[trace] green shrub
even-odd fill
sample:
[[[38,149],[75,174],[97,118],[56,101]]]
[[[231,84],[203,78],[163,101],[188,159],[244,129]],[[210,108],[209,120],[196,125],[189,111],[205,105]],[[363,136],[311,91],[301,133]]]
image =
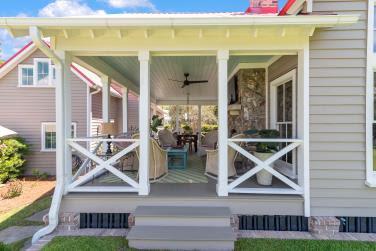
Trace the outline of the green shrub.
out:
[[[10,247],[2,242],[0,242],[0,251],[9,251],[12,249]]]
[[[24,158],[27,153],[29,148],[27,144],[25,143],[23,139],[19,138],[12,138],[0,140],[0,184],[12,179],[17,179],[21,175],[23,171],[23,167],[25,163],[25,159]]]
[[[7,184],[7,188],[5,192],[0,195],[1,198],[6,199],[11,199],[17,197],[21,195],[23,190],[23,185],[21,181],[19,180],[14,180],[16,181],[12,181]]]
[[[32,175],[36,177],[37,180],[46,180],[48,177],[48,173],[44,172],[42,172],[39,170],[35,168],[33,169],[32,170]]]
[[[205,133],[216,130],[218,130],[218,125],[205,124],[203,125],[202,126],[201,131]]]

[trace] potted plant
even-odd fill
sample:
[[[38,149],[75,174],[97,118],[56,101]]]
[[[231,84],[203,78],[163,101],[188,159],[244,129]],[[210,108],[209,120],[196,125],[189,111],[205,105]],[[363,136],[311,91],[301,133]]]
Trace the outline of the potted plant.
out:
[[[184,124],[182,127],[183,131],[184,129],[184,134],[189,135],[193,133],[191,126],[187,125],[189,124]]]
[[[154,115],[152,118],[151,124],[150,127],[153,132],[156,133],[158,132],[158,127],[162,126],[163,124],[163,118],[159,118],[159,116],[158,115]]]
[[[254,154],[257,158],[263,161],[267,160],[269,158],[277,151],[278,147],[278,143],[272,142],[259,142],[256,146],[256,150]],[[267,171],[263,169],[257,173],[257,180],[258,184],[266,186],[268,186],[272,185],[272,181],[273,175]],[[280,133],[276,130],[260,130],[258,133],[259,137],[265,139],[278,138]]]

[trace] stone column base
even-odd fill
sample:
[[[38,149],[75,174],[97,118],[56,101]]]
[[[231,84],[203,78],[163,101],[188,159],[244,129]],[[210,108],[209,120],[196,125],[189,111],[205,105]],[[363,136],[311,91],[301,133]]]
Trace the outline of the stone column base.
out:
[[[339,233],[340,221],[340,220],[335,217],[325,217],[321,216],[319,217],[310,217],[309,220],[309,230],[312,234],[327,235],[333,235],[337,233]]]

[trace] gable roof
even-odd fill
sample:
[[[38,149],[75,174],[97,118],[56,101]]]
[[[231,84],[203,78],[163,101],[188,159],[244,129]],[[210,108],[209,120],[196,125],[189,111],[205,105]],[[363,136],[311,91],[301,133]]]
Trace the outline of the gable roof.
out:
[[[2,64],[0,66],[0,79],[7,75],[7,74],[38,49],[33,42],[29,42],[17,52]],[[75,63],[72,63],[71,68],[72,72],[85,83],[92,88],[102,88],[101,80],[99,76],[83,67]],[[111,94],[117,97],[121,97],[121,90],[122,88],[112,83],[111,86]]]

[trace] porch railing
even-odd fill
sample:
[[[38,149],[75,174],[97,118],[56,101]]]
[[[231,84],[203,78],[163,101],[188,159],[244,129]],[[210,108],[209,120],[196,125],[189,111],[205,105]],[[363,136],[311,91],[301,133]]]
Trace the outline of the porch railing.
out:
[[[228,146],[232,148],[245,157],[255,163],[256,166],[252,168],[232,182],[228,183],[228,192],[231,193],[260,194],[294,194],[303,195],[303,185],[299,181],[299,177],[297,184],[286,176],[279,172],[271,166],[275,162],[288,153],[300,147],[303,143],[303,141],[298,139],[268,139],[250,138],[246,139],[242,138],[234,139],[229,138],[228,141]],[[288,186],[288,188],[277,188],[272,186],[263,188],[247,187],[239,187],[239,185],[246,181],[262,170],[264,170],[268,172]],[[239,144],[246,144],[249,143],[285,143],[289,144],[264,161],[261,160],[245,149]]]
[[[118,139],[96,138],[74,138],[72,139],[67,139],[67,143],[71,150],[87,158],[82,163],[74,175],[73,175],[71,183],[67,187],[68,192],[139,192],[139,183],[119,170],[114,166],[117,162],[132,151],[133,151],[140,145],[139,139]],[[84,185],[96,178],[108,171],[128,185],[124,186],[112,186],[108,185],[104,186],[93,186],[95,185],[86,186]],[[97,152],[101,145],[102,145],[108,142],[117,143],[129,143],[129,146],[128,146],[111,156],[109,156],[106,160],[98,156]],[[91,151],[82,145],[95,143],[96,144],[93,151]],[[90,163],[94,163],[94,165],[90,165]]]

